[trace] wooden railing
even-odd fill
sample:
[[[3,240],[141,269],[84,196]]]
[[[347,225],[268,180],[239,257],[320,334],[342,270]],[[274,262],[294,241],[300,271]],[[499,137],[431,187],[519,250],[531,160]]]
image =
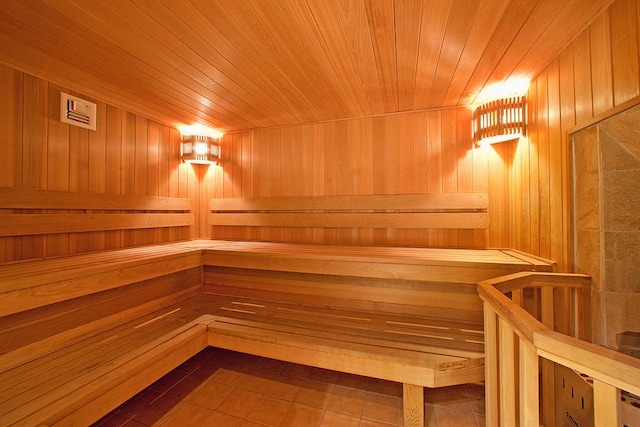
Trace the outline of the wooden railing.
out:
[[[484,303],[485,331],[485,357],[486,421],[488,426],[555,426],[554,375],[554,364],[558,364],[588,376],[593,380],[594,414],[594,425],[599,427],[620,426],[619,407],[621,389],[640,396],[640,360],[586,341],[588,337],[590,278],[586,275],[551,273],[517,273],[478,283],[478,291]],[[558,329],[565,329],[562,334]]]

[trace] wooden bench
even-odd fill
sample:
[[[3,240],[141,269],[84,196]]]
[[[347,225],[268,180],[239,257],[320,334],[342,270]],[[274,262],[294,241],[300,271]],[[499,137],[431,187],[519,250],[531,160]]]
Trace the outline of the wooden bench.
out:
[[[202,251],[178,244],[169,244],[42,260],[20,262],[3,265],[0,271],[0,425],[86,425],[98,419],[208,345],[206,325],[198,323],[198,319],[183,315],[175,305],[201,292]]]
[[[88,424],[126,400],[207,345],[206,327],[192,318],[185,318],[175,307],[169,310],[164,309],[201,292],[202,250],[175,244],[113,250],[152,242],[190,239],[194,220],[190,199],[83,193],[21,188],[0,188],[0,277],[0,425]],[[67,256],[75,252],[85,254]]]
[[[297,363],[400,382],[404,390],[404,426],[423,426],[423,387],[436,387],[479,381],[484,378],[483,326],[482,305],[474,286],[478,281],[517,271],[551,271],[552,263],[514,251],[503,250],[310,245],[270,242],[212,242],[204,253],[203,292],[217,296],[209,331],[211,345]],[[246,237],[256,240],[287,239],[305,241],[319,231],[325,238],[336,230],[369,230],[375,241],[386,242],[383,237],[390,234],[430,232],[435,229],[471,233],[486,229],[489,225],[487,194],[433,194],[429,195],[391,195],[218,199],[210,200],[212,235],[235,239]]]
[[[474,285],[483,277],[494,277],[508,271],[551,271],[552,264],[515,251],[352,247],[333,247],[276,243],[226,242],[210,242],[203,255],[204,273],[203,297],[213,320],[208,325],[210,345],[271,358],[403,383],[405,426],[422,426],[424,422],[423,405],[423,387],[438,387],[480,381],[484,379],[484,363],[482,305]]]
[[[200,240],[4,264],[0,271],[0,425],[86,424],[96,420],[207,345],[215,346],[305,364],[404,383],[405,426],[423,425],[423,388],[477,381],[483,379],[482,307],[474,287],[477,281],[519,271],[551,271],[552,263],[514,251],[309,245],[266,242],[241,242]]]

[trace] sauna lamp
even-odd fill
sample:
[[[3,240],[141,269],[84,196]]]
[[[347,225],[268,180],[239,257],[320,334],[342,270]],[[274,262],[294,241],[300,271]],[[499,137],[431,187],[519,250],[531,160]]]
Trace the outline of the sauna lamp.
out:
[[[180,152],[181,158],[184,163],[201,164],[215,164],[219,163],[221,155],[220,143],[221,133],[212,129],[198,125],[186,126],[180,128]]]
[[[522,136],[526,135],[526,119],[527,115],[526,106],[526,96],[516,96],[514,97],[504,98],[492,101],[482,105],[475,110],[473,114],[473,140],[479,145],[486,145],[516,139]]]

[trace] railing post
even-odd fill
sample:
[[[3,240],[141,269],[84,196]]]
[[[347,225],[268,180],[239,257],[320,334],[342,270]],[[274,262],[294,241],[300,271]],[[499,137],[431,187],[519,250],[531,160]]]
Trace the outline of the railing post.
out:
[[[600,427],[619,427],[619,412],[620,392],[616,387],[601,381],[594,379],[593,387],[594,393],[594,425]]]
[[[539,427],[540,423],[539,408],[539,380],[538,375],[539,371],[538,362],[538,356],[534,345],[520,338],[519,343],[519,354],[520,358],[519,369],[519,394],[520,416],[520,426],[527,427]]]
[[[516,397],[516,357],[515,334],[512,328],[503,320],[499,317],[498,321],[499,341],[499,402],[500,426],[507,427],[512,427],[517,425],[516,415],[518,411]]]
[[[485,405],[486,425],[490,427],[497,427],[499,424],[499,393],[498,370],[498,334],[497,315],[489,303],[484,302],[485,360]]]
[[[555,370],[554,363],[546,359],[541,362],[542,413],[542,420],[545,427],[555,427]],[[554,330],[554,289],[551,287],[542,287],[541,292],[541,321],[549,330]]]

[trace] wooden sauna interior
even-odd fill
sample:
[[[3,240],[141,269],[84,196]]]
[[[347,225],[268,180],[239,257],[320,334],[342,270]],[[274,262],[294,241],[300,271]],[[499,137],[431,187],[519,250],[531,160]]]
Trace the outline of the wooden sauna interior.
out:
[[[557,272],[576,272],[574,246],[574,187],[582,184],[572,173],[572,134],[640,102],[640,1],[634,0],[199,0],[143,2],[133,1],[2,0],[0,10],[0,189],[39,189],[81,194],[186,198],[193,204],[194,225],[130,231],[66,232],[62,223],[56,234],[0,237],[0,262],[7,263],[161,243],[201,239],[237,240],[332,245],[429,247],[433,248],[510,248],[555,262]],[[427,230],[360,228],[217,227],[209,225],[210,199],[428,194],[487,193],[490,224],[485,230]],[[516,79],[527,80],[527,131],[524,137],[484,147],[474,144],[471,130],[472,112],[496,84]],[[194,165],[181,163],[179,126],[200,123],[222,132],[220,164]],[[614,295],[637,314],[612,323],[610,331],[605,317],[592,320],[595,343],[626,330],[640,330],[640,288],[637,282]],[[91,131],[59,122],[61,91],[97,103],[97,130]],[[606,316],[607,292],[598,293],[596,314]],[[14,211],[0,205],[0,217]]]

